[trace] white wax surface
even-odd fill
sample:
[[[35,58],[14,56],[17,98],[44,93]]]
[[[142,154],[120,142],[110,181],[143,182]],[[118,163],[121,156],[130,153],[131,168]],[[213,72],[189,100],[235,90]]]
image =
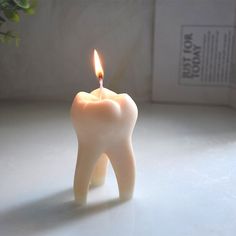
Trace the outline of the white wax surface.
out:
[[[135,179],[135,163],[132,145],[132,135],[138,114],[137,106],[130,96],[126,94],[117,94],[106,88],[101,87],[89,93],[79,92],[74,99],[71,108],[71,119],[77,135],[79,148],[74,180],[74,191],[75,199],[78,205],[86,204],[87,200],[89,181],[93,187],[97,183],[104,183],[107,166],[107,158],[111,163],[118,181],[120,199],[125,200],[132,198],[134,189]],[[103,155],[105,155],[105,162],[100,162]],[[100,172],[100,174],[95,173]]]
[[[118,190],[115,178],[110,166],[106,185],[90,190],[88,197],[88,205],[82,208],[77,208],[73,203],[73,193],[72,189],[77,147],[77,140],[70,119],[69,111],[71,103],[6,103],[0,102],[0,236],[27,236],[31,235],[56,236],[74,235],[89,236],[95,235],[156,236],[183,236],[187,235],[196,236],[235,236],[236,226],[236,111],[221,107],[180,106],[147,104],[139,105],[139,116],[133,137],[133,142],[137,167],[136,185],[134,197],[131,201],[120,204],[114,199],[118,197]]]

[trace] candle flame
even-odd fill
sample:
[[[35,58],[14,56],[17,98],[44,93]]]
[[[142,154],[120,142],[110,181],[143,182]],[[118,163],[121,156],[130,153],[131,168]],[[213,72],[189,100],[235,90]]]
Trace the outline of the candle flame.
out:
[[[94,50],[94,61],[95,69],[95,73],[99,80],[102,80],[104,77],[104,73],[101,63],[99,56],[95,48]]]

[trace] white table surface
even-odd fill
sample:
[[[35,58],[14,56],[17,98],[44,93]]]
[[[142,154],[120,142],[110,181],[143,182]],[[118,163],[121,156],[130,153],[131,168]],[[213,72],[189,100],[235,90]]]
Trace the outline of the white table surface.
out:
[[[105,235],[189,236],[236,236],[236,111],[222,107],[180,106],[145,104],[139,106],[140,114],[134,134],[133,141],[137,165],[137,173],[135,193],[134,198],[130,201],[121,203],[117,200],[118,192],[116,181],[110,166],[105,186],[90,190],[88,198],[88,205],[84,207],[77,207],[73,201],[72,185],[76,159],[77,143],[75,135],[70,122],[68,103],[22,103],[0,102],[0,236],[53,235],[57,236],[66,235]]]

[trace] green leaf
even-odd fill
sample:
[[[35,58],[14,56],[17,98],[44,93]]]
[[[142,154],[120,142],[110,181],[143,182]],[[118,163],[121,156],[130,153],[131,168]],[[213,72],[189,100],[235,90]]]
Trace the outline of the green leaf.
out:
[[[24,9],[28,9],[30,6],[29,0],[13,0],[14,3],[19,7]]]
[[[35,14],[35,9],[34,9],[30,7],[29,8],[24,10],[25,13],[29,15],[31,15]]]
[[[24,8],[24,12],[30,15],[36,14],[35,13],[37,5],[37,0],[32,0],[29,8],[25,9]]]
[[[20,18],[19,13],[18,15],[17,11],[13,10],[5,9],[3,11],[5,16],[10,20],[14,22],[19,22]]]
[[[0,0],[0,7],[1,9],[5,8],[9,6],[9,3],[4,0]]]
[[[2,10],[7,9],[12,10],[16,9],[17,5],[12,1],[14,0],[1,0],[3,1],[0,0],[0,7]]]
[[[35,13],[35,10],[37,6],[37,0],[0,0],[0,27],[5,22],[9,20],[15,22],[19,22],[20,20],[20,16],[18,12],[23,11],[27,14],[31,15]],[[20,39],[17,33],[10,31],[6,31],[8,32],[0,32],[0,43],[16,42],[15,43],[16,47],[20,46],[19,45]]]
[[[0,43],[12,43],[10,42],[14,41],[17,48],[19,45],[20,39],[17,33],[10,31],[6,31],[8,32],[0,32]]]

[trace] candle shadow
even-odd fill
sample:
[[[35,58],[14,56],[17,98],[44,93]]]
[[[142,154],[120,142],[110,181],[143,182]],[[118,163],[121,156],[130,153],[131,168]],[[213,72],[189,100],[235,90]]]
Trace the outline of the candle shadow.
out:
[[[70,189],[56,193],[41,199],[33,201],[17,207],[11,209],[0,214],[0,231],[4,236],[21,235],[27,236],[28,235],[33,235],[36,233],[42,233],[46,231],[64,226],[66,224],[72,223],[81,220],[108,210],[123,203],[118,199],[112,199],[107,201],[84,205],[85,206],[78,206],[72,198],[74,192]]]

